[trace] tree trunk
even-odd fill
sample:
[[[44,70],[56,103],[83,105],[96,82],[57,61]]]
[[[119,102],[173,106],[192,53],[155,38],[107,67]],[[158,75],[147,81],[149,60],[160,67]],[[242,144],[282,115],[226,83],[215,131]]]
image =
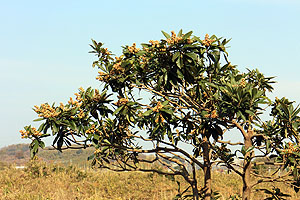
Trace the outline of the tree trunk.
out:
[[[254,151],[249,151],[244,155],[243,172],[243,177],[242,175],[243,183],[243,192],[242,199],[245,200],[250,200],[251,194],[250,176],[251,168],[251,159],[253,156]],[[252,146],[251,135],[249,135],[245,137],[245,150],[249,149]]]
[[[194,182],[190,185],[192,186],[193,194],[193,200],[199,200],[199,192],[197,186],[197,182]]]
[[[203,144],[203,151],[204,169],[203,167],[204,175],[204,200],[210,200],[211,198],[212,189],[211,188],[211,165],[210,158],[209,145],[208,140],[205,136],[203,139],[204,143]]]

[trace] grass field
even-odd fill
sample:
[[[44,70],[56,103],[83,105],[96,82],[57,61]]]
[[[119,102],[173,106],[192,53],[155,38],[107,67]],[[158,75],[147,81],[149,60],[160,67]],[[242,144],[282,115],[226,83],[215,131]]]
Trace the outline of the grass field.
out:
[[[186,187],[185,182],[179,177],[174,181],[167,177],[151,173],[133,172],[120,172],[120,173],[103,170],[84,169],[72,166],[62,166],[55,164],[49,164],[37,162],[28,162],[26,169],[17,169],[13,166],[8,166],[0,165],[0,199],[7,200],[72,200],[78,199],[93,200],[107,200],[111,199],[130,200],[137,200],[141,199],[148,200],[163,200],[172,199],[178,192],[177,180],[181,183],[181,191]],[[234,174],[215,172],[213,174],[213,189],[219,192],[220,199],[235,199],[229,196],[241,194],[241,180]],[[283,184],[277,184],[281,190],[293,196],[289,199],[300,199],[300,195],[296,195],[292,189]],[[261,192],[255,192],[252,199],[264,199],[266,196]],[[272,188],[272,184],[266,184],[267,188]],[[199,177],[199,183],[202,179]]]

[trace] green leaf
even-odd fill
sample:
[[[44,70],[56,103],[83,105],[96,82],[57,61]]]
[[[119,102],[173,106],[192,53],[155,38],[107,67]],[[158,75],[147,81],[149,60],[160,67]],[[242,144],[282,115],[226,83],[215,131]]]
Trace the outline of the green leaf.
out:
[[[31,159],[32,157],[33,159],[38,151],[39,143],[35,138],[35,141],[34,139],[30,145],[30,149]]]
[[[252,116],[256,116],[255,115],[252,111],[248,110],[245,110],[245,112]]]
[[[35,154],[33,151],[33,149],[30,149],[30,155],[31,159],[33,159]]]
[[[173,111],[171,110],[166,109],[162,108],[160,111],[167,113],[171,115],[173,114]]]
[[[184,79],[184,76],[180,70],[178,68],[177,72],[177,75],[179,79]]]
[[[44,149],[45,147],[45,143],[43,141],[39,141],[39,146]]]
[[[191,32],[186,33],[183,37],[184,40],[188,38],[192,35],[193,31],[189,31]]]
[[[34,122],[38,121],[41,121],[45,119],[43,118],[39,118],[32,121],[36,121]]]
[[[241,151],[239,151],[243,154],[241,155],[245,155],[246,154],[245,147],[246,146],[242,146]]]
[[[179,69],[180,67],[180,70],[183,66],[183,60],[180,56],[179,59],[177,59],[176,63]]]
[[[182,29],[180,29],[177,35],[179,37],[183,36],[182,35]]]
[[[168,39],[172,37],[167,33],[163,31],[160,31],[164,34],[163,35]]]
[[[298,105],[293,112],[292,116],[293,114],[293,117],[295,117],[299,114],[300,110],[299,105]]]
[[[119,113],[124,107],[124,105],[123,105],[119,107],[114,111],[113,115],[115,115]]]
[[[58,128],[55,123],[52,123],[52,128],[53,134],[57,133],[58,132]]]
[[[165,106],[169,104],[169,101],[167,100],[163,102],[162,105]]]
[[[132,121],[131,120],[132,118],[128,116],[130,115],[126,115],[126,117],[127,121],[131,124]]]
[[[148,116],[154,111],[150,109],[151,110],[147,110],[147,111],[143,113],[143,116]]]
[[[102,66],[102,65],[97,64],[98,68],[100,68],[103,72],[107,73],[106,69],[103,67]]]
[[[192,52],[188,52],[190,53],[186,53],[186,55],[195,61],[199,60],[198,59],[198,58],[197,54],[196,54]]]
[[[247,153],[251,151],[256,147],[252,146],[248,148],[245,152]]]
[[[104,139],[103,142],[109,144],[110,146],[111,143],[106,139]]]
[[[70,126],[72,130],[77,130],[77,127],[74,121],[70,121]]]
[[[174,63],[176,59],[177,61],[177,59],[180,55],[180,52],[176,51],[178,52],[174,52],[176,53],[172,56],[172,60]]]
[[[167,84],[168,78],[168,73],[165,73],[164,76],[164,83]]]
[[[100,138],[100,136],[96,134],[94,134],[92,135],[94,140],[99,140]]]
[[[45,125],[45,123],[43,123],[39,126],[38,131],[40,132],[44,129]]]
[[[77,106],[76,108],[71,110],[71,115],[75,115],[79,109]]]

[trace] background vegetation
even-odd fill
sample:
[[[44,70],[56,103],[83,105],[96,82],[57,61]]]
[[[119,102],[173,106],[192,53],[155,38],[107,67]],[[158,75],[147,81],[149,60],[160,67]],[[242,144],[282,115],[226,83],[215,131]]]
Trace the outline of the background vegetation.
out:
[[[94,151],[91,149],[78,149],[80,150],[69,149],[63,152],[64,153],[57,151],[50,150],[46,150],[42,149],[39,154],[39,159],[45,162],[50,163],[58,163],[61,165],[67,166],[71,164],[77,167],[86,168],[86,167],[90,167],[90,163],[87,161],[87,157],[91,155]],[[9,165],[13,164],[17,166],[27,165],[26,164],[30,159],[30,155],[29,144],[14,144],[0,149],[0,153],[1,161],[7,165]]]
[[[4,158],[0,164],[0,200],[13,200],[17,199],[24,200],[50,200],[63,199],[67,200],[82,199],[98,200],[111,199],[122,199],[131,200],[135,199],[156,200],[171,199],[178,194],[178,180],[182,189],[187,186],[184,180],[179,177],[173,180],[168,177],[150,173],[133,172],[121,173],[106,170],[92,169],[85,166],[90,166],[86,159],[87,155],[91,153],[92,149],[79,150],[67,150],[62,153],[56,151],[42,150],[39,155],[39,161],[23,163],[21,162],[30,156],[28,148],[28,144],[19,144],[10,146],[0,149],[0,156]],[[219,192],[218,199],[240,199],[241,193],[241,180],[237,175],[223,171],[213,170],[213,190]],[[280,187],[282,192],[287,193],[292,196],[286,199],[299,199],[300,195],[295,193],[293,189],[282,183],[268,183],[259,187],[266,188]],[[255,187],[253,199],[262,199],[270,196],[261,191],[257,191]],[[21,163],[26,165],[26,169],[16,169],[14,163]],[[24,158],[18,160],[19,150],[24,149]],[[61,161],[73,159],[72,165]],[[203,174],[200,171],[198,179],[202,179]]]

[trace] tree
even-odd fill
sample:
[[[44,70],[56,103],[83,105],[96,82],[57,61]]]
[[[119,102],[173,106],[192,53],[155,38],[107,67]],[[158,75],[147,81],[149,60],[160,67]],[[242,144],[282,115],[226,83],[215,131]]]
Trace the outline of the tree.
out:
[[[98,57],[92,67],[98,67],[100,71],[96,79],[105,84],[101,93],[96,89],[86,89],[80,88],[74,101],[71,97],[68,104],[50,105],[46,103],[35,107],[35,112],[41,117],[36,121],[44,121],[38,129],[27,125],[22,132],[22,137],[32,139],[31,148],[32,157],[38,152],[38,148],[45,146],[42,139],[51,136],[46,132],[50,128],[54,137],[53,146],[60,151],[67,148],[85,148],[92,145],[95,149],[95,153],[90,157],[95,165],[115,171],[138,171],[153,172],[170,176],[182,176],[190,186],[179,193],[177,198],[211,199],[213,195],[211,184],[211,169],[214,164],[222,164],[241,176],[243,183],[243,199],[250,199],[252,187],[264,181],[279,180],[281,176],[274,179],[266,177],[257,183],[251,184],[252,165],[255,160],[254,148],[262,152],[259,156],[267,157],[271,154],[282,157],[284,146],[283,139],[297,135],[299,129],[290,130],[290,124],[283,123],[280,117],[284,108],[278,107],[278,100],[273,103],[266,97],[267,91],[272,91],[273,77],[266,77],[257,70],[249,70],[245,73],[240,72],[237,68],[228,61],[228,54],[225,46],[229,41],[225,39],[207,35],[203,40],[189,32],[184,35],[181,30],[177,35],[172,30],[171,35],[163,31],[164,39],[143,44],[141,49],[137,48],[135,43],[131,46],[124,46],[122,56],[114,58],[111,52],[100,43],[92,40],[92,52]],[[261,121],[260,116],[265,109],[261,106],[273,106],[272,115],[277,119],[277,123]],[[223,135],[231,133],[233,129],[237,129],[243,136],[243,141],[236,143],[228,141],[223,141]],[[199,167],[204,171],[203,187],[199,186],[197,176]],[[242,145],[240,153],[231,151],[230,145]],[[242,166],[238,166],[233,160],[238,156],[243,160]],[[281,106],[291,105],[290,102],[281,101]],[[154,163],[159,163],[163,168],[153,168]],[[283,134],[278,130],[283,128],[289,134]],[[192,195],[187,194],[191,189]]]

